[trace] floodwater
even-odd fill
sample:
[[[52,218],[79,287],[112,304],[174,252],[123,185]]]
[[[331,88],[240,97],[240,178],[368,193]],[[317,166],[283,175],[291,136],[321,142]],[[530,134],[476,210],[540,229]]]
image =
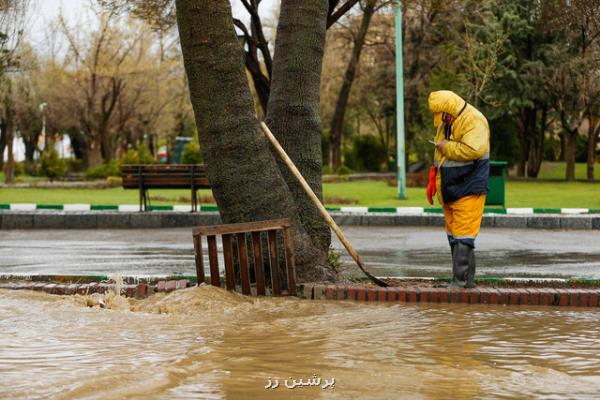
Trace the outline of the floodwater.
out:
[[[125,275],[154,275],[195,274],[191,228],[134,230],[72,230],[0,231],[0,274],[105,274],[119,272]],[[482,276],[600,278],[600,231],[555,231],[498,229],[484,228],[477,240],[477,275]],[[371,272],[379,276],[406,276],[410,277],[449,276],[451,271],[449,249],[443,228],[407,227],[343,227],[344,232],[361,255]],[[333,245],[342,255],[343,274],[362,275],[338,241],[334,240]],[[208,270],[208,258],[204,263]]]
[[[0,397],[15,399],[88,399],[111,398],[251,399],[290,398],[298,399],[407,398],[423,399],[474,398],[596,398],[600,392],[600,312],[589,310],[489,306],[433,305],[359,305],[355,303],[274,298],[248,298],[216,288],[206,286],[161,294],[139,301],[107,296],[106,303],[111,309],[86,306],[87,298],[79,296],[60,296],[24,291],[0,291]],[[280,384],[273,390],[275,379]]]

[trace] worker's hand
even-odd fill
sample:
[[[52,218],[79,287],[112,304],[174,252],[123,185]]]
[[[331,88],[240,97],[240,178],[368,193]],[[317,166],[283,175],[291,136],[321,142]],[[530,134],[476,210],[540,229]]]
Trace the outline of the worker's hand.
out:
[[[430,205],[433,205],[433,197],[436,193],[436,168],[433,164],[430,168],[429,175],[429,179],[426,192],[428,201]]]
[[[448,140],[444,139],[443,140],[437,143],[435,147],[441,152],[442,151],[444,146],[448,143]]]

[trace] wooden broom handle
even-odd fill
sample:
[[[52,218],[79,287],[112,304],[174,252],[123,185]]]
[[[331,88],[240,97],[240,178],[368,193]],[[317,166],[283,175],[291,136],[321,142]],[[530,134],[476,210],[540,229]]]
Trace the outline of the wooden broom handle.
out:
[[[267,126],[263,120],[260,123],[261,128],[277,152],[300,183],[305,191],[313,202],[346,249],[362,271],[372,280],[377,284],[381,286],[388,286],[387,284],[374,276],[367,271],[358,254],[347,239],[339,227],[310,187],[300,172]]]

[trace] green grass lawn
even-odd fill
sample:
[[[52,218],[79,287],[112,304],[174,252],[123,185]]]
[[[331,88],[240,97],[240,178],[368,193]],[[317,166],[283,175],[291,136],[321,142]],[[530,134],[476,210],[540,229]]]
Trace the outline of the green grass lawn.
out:
[[[556,183],[552,182],[508,181],[506,189],[507,207],[562,208],[570,207],[577,208],[600,208],[600,183],[568,182]],[[386,182],[372,181],[355,181],[353,182],[331,183],[324,184],[324,194],[328,206],[357,206],[390,207],[415,206],[428,207],[425,194],[425,188],[407,188],[408,200],[400,200],[396,198],[396,186],[389,186]],[[0,204],[17,203],[60,204],[102,204],[106,205],[125,204],[138,204],[138,192],[134,190],[125,190],[121,188],[99,189],[47,189],[25,188],[1,188],[0,193]],[[186,190],[150,190],[151,203],[156,205],[163,204],[189,204],[190,192]],[[210,190],[200,190],[199,196],[210,196]],[[343,203],[337,199],[357,200],[355,204]]]
[[[600,208],[600,183],[566,182],[555,183],[551,182],[514,182],[509,181],[506,185],[506,207],[562,208]],[[358,200],[357,206],[390,207],[414,206],[429,207],[426,199],[425,188],[407,188],[408,200],[400,200],[396,198],[396,188],[381,182],[363,181],[361,182],[352,182],[328,184],[324,185],[325,198],[332,197],[353,198]]]
[[[543,179],[565,179],[566,164],[563,162],[554,162],[544,161],[541,166],[538,178]],[[575,168],[575,178],[583,180],[587,179],[587,163],[576,163]],[[600,179],[600,164],[596,163],[594,169],[594,179]],[[510,170],[510,176],[516,176],[516,166]]]

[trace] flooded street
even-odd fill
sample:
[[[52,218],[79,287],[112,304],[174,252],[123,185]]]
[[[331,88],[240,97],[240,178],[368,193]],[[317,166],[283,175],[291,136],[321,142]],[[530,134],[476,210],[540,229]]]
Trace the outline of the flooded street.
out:
[[[195,274],[191,228],[153,230],[74,230],[0,231],[0,274],[104,274],[119,272],[125,275],[154,275]],[[512,277],[555,277],[600,278],[600,231],[552,231],[497,229],[483,229],[477,241],[477,276]],[[395,227],[342,227],[345,233],[373,273],[380,276],[448,276],[450,272],[450,253],[443,228]],[[334,239],[333,246],[342,253],[343,273],[351,275],[362,275],[338,241]],[[208,269],[208,258],[205,264]]]
[[[107,295],[107,309],[87,306],[91,299],[83,296],[60,296],[28,291],[0,291],[0,398],[21,399],[177,398],[186,399],[249,399],[292,398],[296,399],[409,398],[417,399],[562,397],[595,399],[600,391],[600,311],[591,309],[441,304],[360,304],[336,301],[305,301],[289,298],[249,298],[212,287],[202,287],[157,294],[143,301]],[[124,275],[194,274],[194,265],[190,229],[124,231],[0,231],[0,274],[91,274],[120,272]],[[597,232],[560,232],[488,229],[478,240],[479,274],[491,276],[560,276],[600,278],[600,251]],[[346,233],[376,275],[413,276],[444,275],[450,273],[447,245],[442,231],[432,228],[344,228]],[[358,274],[347,257],[343,256],[346,274]]]
[[[397,398],[472,398],[557,397],[596,398],[600,390],[600,313],[594,310],[549,309],[545,308],[443,305],[362,305],[344,302],[306,301],[278,298],[247,298],[212,287],[179,290],[168,295],[159,294],[142,301],[119,299],[110,303],[114,309],[87,308],[81,296],[64,297],[34,292],[0,291],[0,397],[13,399],[136,398],[204,398],[217,399],[320,398],[327,399],[372,398],[386,399]],[[305,386],[286,389],[283,380],[306,380],[314,376],[336,382],[333,387]],[[281,381],[277,389],[264,389],[274,379]]]

